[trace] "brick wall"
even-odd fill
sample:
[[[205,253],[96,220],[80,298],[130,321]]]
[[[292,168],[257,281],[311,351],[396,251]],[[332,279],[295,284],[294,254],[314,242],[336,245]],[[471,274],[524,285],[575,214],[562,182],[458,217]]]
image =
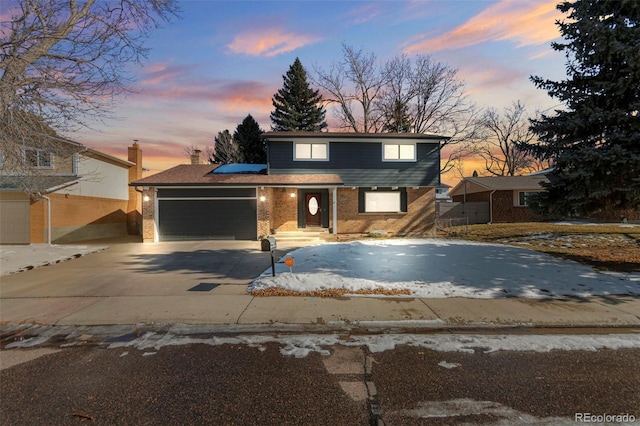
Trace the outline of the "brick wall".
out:
[[[258,218],[257,230],[259,239],[263,238],[271,234],[271,223],[273,216],[273,208],[274,204],[273,195],[273,188],[266,188],[262,189],[258,188],[257,214]],[[261,197],[265,197],[263,201],[261,201]]]
[[[496,191],[493,195],[493,215],[492,219],[494,223],[507,222],[513,223],[520,222],[529,222],[542,220],[541,216],[535,214],[529,207],[523,206],[514,206],[514,191]]]
[[[435,188],[421,188],[417,189],[407,188],[407,213],[358,213],[358,189],[344,188],[338,188],[338,233],[366,233],[378,230],[383,230],[394,234],[407,235],[430,234],[434,231],[435,213]]]
[[[297,188],[272,188],[272,193],[271,197],[272,203],[272,217],[271,228],[276,231],[296,231],[298,228],[298,199]],[[291,193],[297,194],[295,197],[291,197]]]
[[[155,240],[155,188],[151,188],[143,191],[142,224],[142,232],[143,242],[154,242]],[[148,202],[143,200],[148,197]]]

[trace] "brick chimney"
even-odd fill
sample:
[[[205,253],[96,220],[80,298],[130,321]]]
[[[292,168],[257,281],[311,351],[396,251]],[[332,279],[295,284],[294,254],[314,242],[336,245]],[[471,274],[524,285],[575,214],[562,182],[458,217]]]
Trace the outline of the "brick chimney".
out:
[[[198,149],[195,149],[191,155],[191,164],[194,165],[202,164],[201,153],[202,151]]]
[[[134,187],[129,187],[129,197],[127,209],[127,233],[130,235],[141,235],[142,227],[142,194],[136,191]],[[131,147],[128,147],[128,161],[136,164],[129,168],[128,179],[129,183],[136,181],[142,178],[142,151],[137,141],[135,141]]]

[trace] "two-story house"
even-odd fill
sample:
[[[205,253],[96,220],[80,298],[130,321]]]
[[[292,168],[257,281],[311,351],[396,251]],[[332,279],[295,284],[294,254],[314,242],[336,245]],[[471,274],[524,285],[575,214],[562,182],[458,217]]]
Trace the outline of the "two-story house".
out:
[[[128,160],[120,159],[70,140],[59,140],[62,145],[54,152],[36,147],[24,146],[21,151],[26,163],[31,169],[28,174],[4,163],[0,169],[0,244],[63,243],[135,234],[139,235],[141,230],[141,195],[128,185],[131,181],[142,178],[142,152],[137,142],[128,148]]]
[[[150,241],[185,239],[242,239],[253,240],[280,232],[304,229],[325,229],[334,234],[347,234],[383,231],[398,235],[423,235],[433,232],[435,217],[435,189],[440,183],[440,143],[446,137],[421,134],[381,134],[306,132],[269,132],[264,134],[268,152],[268,165],[228,165],[196,164],[182,165],[132,183],[134,187],[143,190],[143,240]]]

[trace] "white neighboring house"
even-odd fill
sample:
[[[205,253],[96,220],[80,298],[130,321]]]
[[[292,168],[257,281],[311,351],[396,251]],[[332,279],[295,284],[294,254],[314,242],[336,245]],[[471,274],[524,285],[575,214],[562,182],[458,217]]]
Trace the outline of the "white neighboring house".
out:
[[[127,186],[129,182],[140,178],[142,174],[142,152],[137,142],[128,148],[128,160],[124,160],[90,148],[76,142],[68,141],[75,153],[64,157],[33,148],[25,148],[25,154],[33,157],[33,167],[38,170],[37,177],[13,174],[5,170],[0,171],[0,244],[63,243],[120,236],[141,233],[141,195]],[[38,191],[26,192],[21,183],[26,179],[33,179]]]

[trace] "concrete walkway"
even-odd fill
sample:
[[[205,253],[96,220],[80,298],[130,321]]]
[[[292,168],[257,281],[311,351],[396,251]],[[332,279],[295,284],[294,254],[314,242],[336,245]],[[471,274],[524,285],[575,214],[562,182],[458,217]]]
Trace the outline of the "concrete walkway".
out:
[[[270,266],[270,254],[260,251],[258,242],[220,241],[201,241],[152,244],[125,242],[100,242],[84,245],[83,254],[70,260],[0,277],[0,326],[27,324],[99,326],[104,325],[157,324],[194,324],[230,326],[273,325],[331,328],[349,327],[420,329],[454,328],[538,327],[640,327],[640,298],[625,296],[594,297],[586,299],[540,300],[519,298],[487,299],[448,298],[438,299],[404,298],[349,297],[337,299],[305,297],[253,297],[245,291],[251,280]],[[20,255],[8,252],[20,247],[0,247],[3,270],[8,270]],[[287,245],[279,244],[277,257],[304,244],[292,242]],[[50,256],[57,250],[43,246]],[[34,246],[23,246],[25,252]]]

